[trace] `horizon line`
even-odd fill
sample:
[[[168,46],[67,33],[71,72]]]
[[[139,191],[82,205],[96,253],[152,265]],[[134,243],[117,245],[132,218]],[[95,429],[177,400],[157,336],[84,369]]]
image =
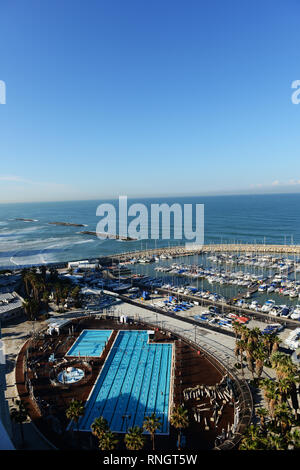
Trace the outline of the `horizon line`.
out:
[[[288,195],[300,195],[300,191],[295,192],[277,192],[255,193],[232,193],[202,194],[183,194],[161,195],[156,196],[154,195],[134,196],[132,195],[126,197],[130,200],[133,199],[141,200],[146,199],[156,199],[160,198],[164,199],[171,198],[177,198],[200,197],[222,197],[245,196],[265,196]],[[76,199],[54,200],[45,200],[39,201],[35,200],[25,201],[11,201],[1,202],[0,200],[0,205],[13,204],[31,204],[54,203],[77,202],[85,202],[101,200],[117,200],[121,196],[126,196],[125,194],[120,194],[115,197],[104,196],[96,198]]]

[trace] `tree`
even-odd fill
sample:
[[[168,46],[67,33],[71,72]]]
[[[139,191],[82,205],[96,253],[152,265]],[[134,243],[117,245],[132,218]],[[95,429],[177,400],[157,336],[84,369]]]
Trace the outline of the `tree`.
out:
[[[109,431],[104,432],[99,439],[99,446],[101,450],[105,451],[110,450],[114,450],[117,444],[118,444],[118,440],[116,437],[116,435],[109,430]]]
[[[296,449],[300,450],[300,433],[299,429],[295,429],[292,431],[288,432],[286,437],[289,448]]]
[[[103,434],[109,430],[109,428],[107,420],[101,416],[97,418],[96,418],[92,424],[91,427],[92,432],[99,440]]]
[[[273,334],[271,334],[272,353],[272,354],[278,351],[278,348],[281,341],[279,337],[277,335]]]
[[[142,433],[144,431],[139,426],[130,427],[124,439],[126,447],[129,450],[141,450],[144,446],[145,442],[145,438]]]
[[[66,417],[72,421],[76,423],[78,440],[79,442],[79,418],[83,416],[85,411],[84,407],[84,403],[82,401],[76,400],[73,399],[70,403],[66,411]]]
[[[40,272],[42,277],[44,281],[46,280],[46,276],[47,270],[46,265],[45,267],[44,265],[40,267]]]
[[[269,379],[264,379],[262,382],[262,386],[264,394],[264,396],[268,405],[269,411],[272,418],[274,417],[275,408],[276,404],[278,401],[278,393],[276,384],[273,380]]]
[[[181,450],[181,433],[182,429],[187,428],[189,424],[188,417],[188,411],[182,406],[175,406],[173,410],[171,415],[170,420],[172,426],[179,430],[178,439],[178,450]]]
[[[155,449],[155,444],[154,440],[155,436],[155,432],[161,428],[161,423],[160,418],[157,418],[155,413],[150,414],[152,415],[146,417],[143,424],[143,428],[150,434],[152,442],[152,447],[154,451]]]
[[[22,301],[22,306],[26,315],[27,315],[30,320],[30,303],[28,299],[24,299],[23,303]]]
[[[260,424],[261,428],[265,428],[266,420],[266,419],[268,415],[268,411],[264,408],[260,408],[256,410],[257,417],[258,416],[260,419]]]
[[[236,344],[237,349],[238,348],[240,356],[240,362],[242,370],[243,375],[244,375],[243,364],[243,354],[246,347],[246,344],[244,340],[238,340]]]
[[[11,417],[12,420],[20,425],[21,438],[22,442],[22,448],[24,445],[24,438],[23,423],[27,420],[28,414],[27,407],[20,401],[22,400],[16,400],[16,404],[17,406],[12,408],[10,413]]]
[[[45,306],[47,313],[49,310],[49,293],[50,292],[46,291],[43,293],[42,300]]]
[[[279,424],[281,431],[281,432],[284,436],[286,432],[290,430],[292,425],[294,421],[291,410],[288,404],[285,402],[286,403],[281,403],[276,406],[275,409],[274,418],[275,416],[275,421]]]
[[[254,350],[253,356],[255,361],[255,372],[257,376],[257,377],[259,380],[261,376],[263,371],[264,360],[266,356],[265,357],[265,353],[261,345]]]
[[[239,450],[263,450],[267,448],[267,441],[263,433],[262,434],[259,428],[254,426],[255,425],[250,425],[246,431],[243,437],[239,446]]]
[[[239,334],[240,336],[241,326],[238,322],[234,321],[232,323],[232,327],[235,334],[235,339],[237,342],[237,338]]]
[[[252,375],[253,381],[254,379],[254,356],[253,358],[254,347],[252,342],[247,342],[246,345],[246,354],[247,364],[250,371]]]

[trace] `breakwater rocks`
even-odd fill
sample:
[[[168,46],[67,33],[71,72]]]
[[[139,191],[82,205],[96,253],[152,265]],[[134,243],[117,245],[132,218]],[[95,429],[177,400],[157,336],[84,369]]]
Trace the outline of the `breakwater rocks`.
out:
[[[19,218],[14,219],[17,221],[32,222],[36,222],[39,220],[35,219]]]
[[[111,239],[123,241],[136,241],[138,240],[130,237],[124,237],[117,235],[110,234],[98,232],[88,231],[81,231],[80,234],[88,235],[97,236],[104,239]]]
[[[80,227],[84,227],[87,225],[83,224],[79,224],[63,222],[49,222],[47,223],[51,225],[64,226]]]
[[[300,254],[300,245],[290,245],[244,244],[209,244],[207,245],[186,247],[188,246],[179,246],[167,247],[156,249],[150,249],[131,252],[126,252],[115,255],[111,255],[111,257],[116,257],[123,260],[132,258],[133,257],[151,256],[158,255],[167,254],[173,257],[192,256],[198,254],[218,252],[255,253],[270,253],[288,255],[293,255]]]

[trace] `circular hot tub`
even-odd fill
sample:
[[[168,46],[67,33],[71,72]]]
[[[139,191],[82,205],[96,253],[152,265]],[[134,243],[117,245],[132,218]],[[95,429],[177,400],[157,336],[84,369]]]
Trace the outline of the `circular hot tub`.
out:
[[[83,370],[78,368],[70,367],[68,367],[59,373],[57,377],[59,382],[63,384],[70,384],[78,382],[83,378],[85,374]]]

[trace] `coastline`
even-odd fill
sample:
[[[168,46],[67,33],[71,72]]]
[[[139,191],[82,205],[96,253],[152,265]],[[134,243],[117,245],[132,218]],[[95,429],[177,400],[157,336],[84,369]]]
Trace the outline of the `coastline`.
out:
[[[300,245],[296,245],[254,244],[209,244],[201,246],[196,246],[193,248],[191,243],[191,248],[184,245],[163,247],[151,249],[127,251],[120,253],[113,253],[103,256],[90,258],[89,261],[96,260],[101,264],[106,265],[114,260],[123,261],[128,261],[133,258],[141,258],[145,256],[152,256],[166,254],[176,257],[192,256],[198,254],[220,252],[231,252],[262,253],[290,255],[300,255]],[[87,259],[87,257],[71,259],[67,261],[48,262],[32,265],[28,264],[28,268],[32,266],[49,266],[61,268],[67,267],[69,262],[82,261]],[[14,271],[17,270],[22,269],[23,265],[21,266],[13,266],[8,269]]]

